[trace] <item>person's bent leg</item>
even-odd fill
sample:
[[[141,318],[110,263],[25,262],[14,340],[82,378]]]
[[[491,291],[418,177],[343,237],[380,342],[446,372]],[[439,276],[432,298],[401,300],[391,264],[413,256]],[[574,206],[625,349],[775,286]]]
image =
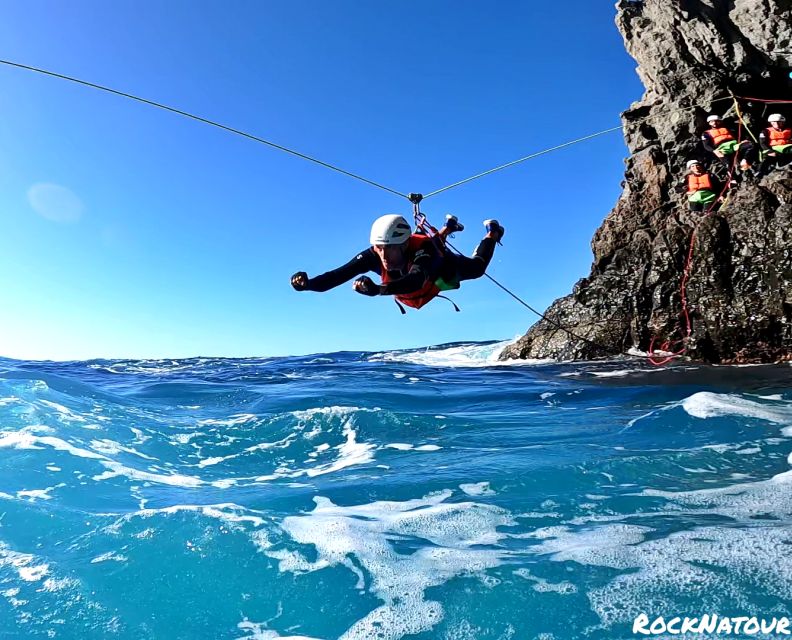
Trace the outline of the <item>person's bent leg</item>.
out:
[[[472,257],[460,256],[456,256],[457,277],[460,281],[479,278],[483,276],[494,254],[496,242],[494,238],[486,237],[482,239],[474,252]]]

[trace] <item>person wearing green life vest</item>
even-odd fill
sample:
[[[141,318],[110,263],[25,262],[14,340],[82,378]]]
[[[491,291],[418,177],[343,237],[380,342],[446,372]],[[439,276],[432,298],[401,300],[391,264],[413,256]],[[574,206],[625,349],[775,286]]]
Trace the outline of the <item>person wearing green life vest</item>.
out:
[[[763,173],[767,173],[773,164],[779,169],[792,161],[792,129],[786,127],[786,118],[781,114],[776,113],[769,116],[768,121],[769,127],[765,128],[759,135],[760,145],[764,156]]]
[[[697,160],[689,160],[687,164],[688,173],[685,178],[683,187],[687,193],[690,211],[699,212],[713,209],[718,206],[716,203],[723,188],[721,183],[717,178],[706,171],[702,163]]]
[[[722,118],[715,113],[707,117],[707,122],[710,128],[701,135],[701,142],[705,150],[715,155],[726,168],[730,168],[732,161],[732,157],[736,154],[740,170],[746,174],[753,166],[754,146],[749,140],[743,140],[738,142],[733,132],[725,126]]]

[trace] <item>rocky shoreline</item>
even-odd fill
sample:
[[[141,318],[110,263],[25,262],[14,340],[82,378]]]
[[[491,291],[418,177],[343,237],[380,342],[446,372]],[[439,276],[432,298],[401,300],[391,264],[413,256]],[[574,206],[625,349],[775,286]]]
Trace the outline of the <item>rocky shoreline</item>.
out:
[[[738,109],[750,132],[760,131],[771,109],[792,112],[792,104],[770,105],[755,99],[792,100],[792,4],[787,0],[620,0],[616,21],[646,89],[642,99],[621,115],[629,153],[622,195],[591,240],[594,259],[590,274],[576,283],[571,294],[556,300],[524,336],[505,349],[500,358],[554,358],[567,360],[611,357],[635,348],[642,351],[664,344],[696,360],[717,363],[771,362],[792,359],[792,169],[787,167],[757,180],[743,179],[720,210],[707,216],[689,213],[685,195],[677,189],[688,159],[704,156],[698,141],[709,113],[719,113],[737,123]],[[684,316],[681,284],[694,231],[695,235],[685,293],[690,324],[689,337]]]

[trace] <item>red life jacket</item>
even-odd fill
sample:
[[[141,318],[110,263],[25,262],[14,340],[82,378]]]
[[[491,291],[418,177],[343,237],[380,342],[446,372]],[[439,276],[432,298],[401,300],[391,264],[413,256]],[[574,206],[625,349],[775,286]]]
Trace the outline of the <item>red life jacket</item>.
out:
[[[777,130],[773,127],[771,127],[766,130],[768,134],[768,142],[770,147],[792,144],[792,129],[788,128],[787,129]]]
[[[419,309],[436,297],[441,292],[433,280],[426,280],[423,285],[419,290],[409,293],[396,295],[395,298],[404,305],[417,309]],[[411,266],[415,255],[421,246],[426,242],[432,242],[428,236],[419,234],[412,234],[408,240],[407,259],[407,271]],[[383,266],[382,271],[382,284],[386,284],[393,279],[388,276],[387,270]]]
[[[712,138],[713,144],[716,148],[720,145],[725,142],[734,140],[734,138],[727,128],[723,127],[719,128],[714,128],[707,131],[706,133]]]
[[[687,193],[692,194],[702,190],[714,191],[710,177],[708,173],[704,173],[698,176],[692,173],[690,173],[687,178],[688,186]]]

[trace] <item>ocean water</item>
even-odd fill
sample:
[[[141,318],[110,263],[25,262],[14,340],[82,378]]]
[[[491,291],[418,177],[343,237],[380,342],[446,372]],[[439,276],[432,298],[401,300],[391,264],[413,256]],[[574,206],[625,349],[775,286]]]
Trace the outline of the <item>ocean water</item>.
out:
[[[789,616],[792,599],[792,367],[712,367],[689,365],[655,368],[640,360],[579,363],[495,363],[501,344],[487,342],[386,353],[338,353],[275,359],[210,359],[49,363],[0,360],[0,638],[249,639],[514,639],[631,638],[635,616]]]

